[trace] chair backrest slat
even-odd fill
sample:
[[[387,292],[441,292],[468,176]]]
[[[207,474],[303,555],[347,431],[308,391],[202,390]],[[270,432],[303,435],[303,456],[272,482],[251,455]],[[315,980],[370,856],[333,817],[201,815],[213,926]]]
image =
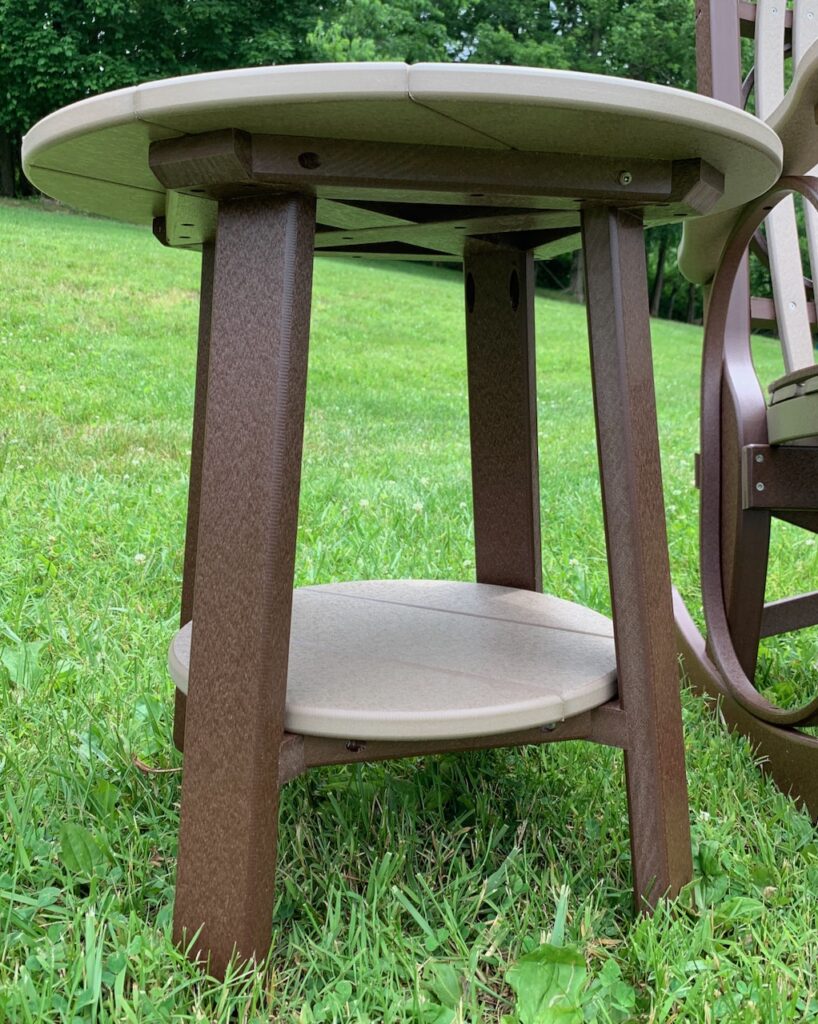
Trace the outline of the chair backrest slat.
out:
[[[766,121],[783,99],[785,94],[784,83],[785,15],[786,5],[785,0],[758,0],[756,16],[755,47],[755,93],[756,115]]]
[[[793,60],[796,67],[800,62],[810,45],[818,39],[818,0],[797,0],[793,14]]]
[[[818,40],[818,0],[798,0],[795,7],[793,19],[793,61],[796,68],[811,45]],[[811,204],[805,202],[803,205],[811,271],[810,275],[814,282],[818,269],[818,214]],[[818,167],[811,169],[811,175],[818,176]]]
[[[814,359],[794,201],[789,198],[778,204],[765,223],[776,315],[786,372],[813,365]],[[755,96],[757,117],[767,120],[784,97],[785,12],[786,0],[758,0],[755,31]],[[793,16],[793,44],[801,49],[801,44],[796,41],[796,27],[800,20],[797,10]],[[802,28],[802,39],[806,39],[807,28]],[[809,21],[805,10],[804,20]]]

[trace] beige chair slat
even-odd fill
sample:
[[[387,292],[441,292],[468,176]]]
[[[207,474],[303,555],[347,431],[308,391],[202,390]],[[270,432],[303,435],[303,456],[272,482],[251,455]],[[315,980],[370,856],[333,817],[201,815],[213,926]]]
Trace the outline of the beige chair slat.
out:
[[[793,60],[796,67],[799,65],[810,45],[818,39],[818,0],[797,0],[794,6],[793,17]]]
[[[794,7],[793,18],[793,62],[797,69],[811,45],[818,40],[818,0],[798,0]],[[811,276],[814,281],[818,267],[818,214],[808,203],[803,204],[805,219],[805,226],[808,243]],[[813,176],[818,175],[818,167],[813,167],[809,173]]]
[[[767,218],[765,225],[775,305],[785,369],[789,372],[813,364],[812,336],[809,323],[794,202],[791,196],[781,202]]]
[[[808,318],[794,201],[788,198],[779,204],[765,222],[774,297],[785,368],[788,372],[813,363],[812,340]],[[766,121],[784,99],[785,5],[782,0],[758,0],[756,20],[756,67],[755,90],[757,115]]]
[[[758,0],[756,19],[755,48],[755,95],[757,116],[766,121],[784,98],[785,0]]]
[[[805,218],[805,226],[808,243],[809,259],[811,271],[810,277],[814,280],[818,271],[818,214],[808,203],[804,203],[803,206]],[[818,176],[818,167],[811,169],[810,175],[814,176]]]

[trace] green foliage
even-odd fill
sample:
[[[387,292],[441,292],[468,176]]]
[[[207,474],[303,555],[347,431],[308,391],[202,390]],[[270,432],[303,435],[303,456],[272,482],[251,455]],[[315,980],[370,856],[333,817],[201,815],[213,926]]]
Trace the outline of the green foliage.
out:
[[[328,61],[362,61],[393,60],[411,62],[450,60],[452,44],[451,25],[457,20],[457,5],[449,1],[431,3],[421,0],[346,0],[336,19],[330,22],[320,21],[309,37],[316,59]]]
[[[0,128],[16,141],[40,118],[64,105],[98,93],[152,79],[239,66],[305,61],[312,55],[306,39],[320,14],[330,11],[335,0],[53,0],[0,0]]]
[[[586,966],[582,952],[572,947],[561,947],[551,944],[545,944],[519,959],[507,972],[506,979],[516,994],[516,1015],[504,1018],[503,1024],[583,1024],[581,993],[586,981]]]
[[[64,822],[60,830],[61,860],[67,872],[76,877],[87,879],[96,875],[106,860],[104,851],[100,844],[89,830],[72,822]]]
[[[506,971],[506,981],[516,994],[515,1015],[503,1017],[502,1024],[582,1024],[581,994],[586,982],[587,971],[583,954],[574,947],[564,945],[564,934],[568,908],[568,890],[564,887],[560,894],[550,941],[523,955]]]
[[[323,20],[310,38],[317,57],[328,60],[385,60],[426,61],[447,60],[559,68],[618,75],[690,88],[695,84],[694,6],[691,0],[559,0],[548,4],[533,0],[399,0],[345,0],[333,21]]]
[[[622,76],[692,90],[696,88],[695,41],[695,4],[689,0],[640,0],[625,4],[609,28],[606,49],[612,71]]]
[[[564,944],[569,894],[567,888],[563,888],[556,909],[554,926],[549,941],[521,957],[506,971],[506,981],[515,993],[514,1015],[502,1017],[501,1024],[619,1024],[631,1018],[636,1006],[636,994],[632,986],[623,979],[621,968],[614,958],[607,958],[598,974],[590,979],[583,953],[576,947]]]

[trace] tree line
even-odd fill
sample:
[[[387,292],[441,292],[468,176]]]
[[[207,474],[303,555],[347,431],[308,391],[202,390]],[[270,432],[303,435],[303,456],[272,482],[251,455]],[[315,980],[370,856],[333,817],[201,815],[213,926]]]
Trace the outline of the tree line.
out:
[[[32,124],[53,110],[96,93],[159,78],[234,67],[320,61],[441,61],[491,63],[571,69],[633,78],[689,89],[695,88],[694,0],[0,0],[0,196],[26,195],[28,187],[20,169],[19,154],[21,138]],[[648,232],[648,256],[651,273],[651,305],[655,314],[694,320],[700,313],[699,299],[674,269],[678,227],[666,227]],[[563,257],[540,268],[542,285],[579,291],[581,278],[575,258]]]

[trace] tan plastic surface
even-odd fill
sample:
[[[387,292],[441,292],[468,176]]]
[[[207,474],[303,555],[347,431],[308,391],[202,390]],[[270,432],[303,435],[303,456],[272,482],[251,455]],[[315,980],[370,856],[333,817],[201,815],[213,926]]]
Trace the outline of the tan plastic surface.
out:
[[[810,48],[818,39],[818,0],[798,0],[793,7],[793,61],[797,68],[807,55]],[[814,278],[818,269],[818,214],[809,203],[803,204],[811,268],[810,276]],[[818,171],[818,167],[814,166],[808,173],[814,177]]]
[[[775,207],[765,221],[765,226],[777,322],[785,368],[788,372],[809,365],[813,361],[811,332],[808,317],[794,200],[789,196]],[[780,0],[757,0],[755,87],[757,115],[767,121],[783,100],[785,94],[784,79],[785,5]]]
[[[625,80],[563,71],[471,65],[421,64],[412,66],[397,64],[304,65],[217,72],[150,83],[85,100],[50,115],[32,128],[23,141],[24,168],[31,182],[48,193],[86,210],[148,224],[164,201],[164,190],[148,168],[148,146],[152,140],[227,128],[263,133],[463,147],[621,156],[625,172],[628,158],[705,159],[725,175],[725,192],[718,209],[741,205],[773,183],[780,167],[780,146],[774,134],[756,119],[723,103],[682,91]],[[118,184],[131,192],[127,197],[115,188]]]
[[[765,221],[765,226],[777,322],[785,368],[788,372],[811,365],[813,361],[812,335],[807,310],[807,298],[804,285],[798,229],[796,221],[794,198],[790,196],[782,200],[772,211]]]
[[[806,50],[795,72],[792,83],[784,99],[768,118],[768,125],[778,133],[783,145],[784,153],[783,174],[807,174],[818,162],[818,128],[816,128],[815,109],[818,104],[818,41],[814,41]]]
[[[796,66],[800,65],[810,47],[818,38],[818,0],[796,0],[793,9],[793,59]]]
[[[784,80],[784,54],[786,5],[779,0],[756,0],[755,63],[755,83],[756,115],[766,122],[784,98],[785,93]]]
[[[797,384],[791,384],[772,391],[771,398],[771,404],[775,404],[779,402],[788,400],[797,396],[800,392]]]
[[[772,397],[778,392],[794,384],[802,386],[814,378],[818,375],[818,366],[813,365],[789,372],[769,384],[768,389]]]
[[[694,284],[707,285],[711,282],[719,265],[722,251],[738,219],[738,211],[730,210],[719,214],[687,220],[684,224],[681,240],[677,255],[678,266],[683,276]]]
[[[771,444],[794,443],[815,443],[818,435],[818,367],[814,364],[793,371],[778,379],[769,386],[770,402],[767,413],[768,439]]]
[[[815,438],[818,433],[818,367],[814,363],[811,367],[799,369],[780,378],[771,384],[769,389],[771,397],[767,413],[768,439],[771,444],[804,441]]]
[[[617,692],[612,624],[607,618],[582,606],[533,592],[480,584],[438,581],[368,581],[299,588],[294,591],[285,723],[288,730],[302,734],[364,740],[436,739],[487,735],[559,721],[609,701]],[[177,686],[187,693],[192,623],[175,634],[168,655],[169,671]]]
[[[812,438],[818,435],[818,392],[805,389],[795,397],[776,402],[768,406],[767,415],[768,438],[770,444],[780,444]]]

